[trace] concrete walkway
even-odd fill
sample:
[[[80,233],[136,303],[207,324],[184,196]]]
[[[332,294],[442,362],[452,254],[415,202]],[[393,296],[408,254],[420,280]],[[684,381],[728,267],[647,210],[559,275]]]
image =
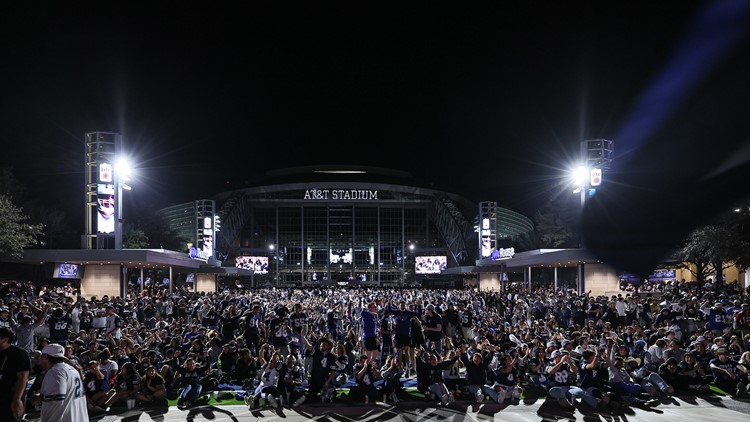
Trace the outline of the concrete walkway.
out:
[[[660,405],[651,409],[629,408],[614,412],[599,412],[579,403],[574,411],[563,411],[555,401],[544,401],[538,400],[503,406],[491,403],[482,404],[457,402],[446,407],[429,406],[425,403],[408,402],[395,405],[379,403],[368,405],[303,405],[295,409],[284,408],[276,409],[265,407],[251,411],[245,406],[236,405],[195,407],[184,411],[173,407],[159,411],[143,411],[139,410],[125,411],[116,415],[107,415],[97,419],[102,422],[123,421],[153,421],[162,422],[193,421],[232,422],[245,421],[282,421],[286,422],[321,421],[353,422],[396,421],[408,422],[425,421],[554,421],[560,420],[594,422],[598,421],[609,422],[670,421],[711,422],[750,421],[750,400],[718,397],[705,397],[697,398],[683,397],[663,400]]]

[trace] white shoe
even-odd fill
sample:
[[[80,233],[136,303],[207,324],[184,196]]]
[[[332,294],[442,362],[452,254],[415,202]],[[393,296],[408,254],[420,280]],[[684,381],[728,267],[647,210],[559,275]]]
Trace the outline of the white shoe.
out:
[[[275,397],[271,395],[270,394],[267,398],[268,403],[274,408],[278,408],[279,406],[279,405]]]
[[[516,388],[513,392],[513,399],[515,400],[519,400],[521,395],[521,392],[517,389]]]
[[[448,394],[448,398],[449,404],[454,402],[455,400],[455,396],[452,394]]]
[[[475,395],[477,403],[482,403],[484,399],[484,395],[481,391],[477,391]]]
[[[447,405],[449,400],[449,395],[447,394],[443,394],[441,398],[441,404],[442,406],[446,406]]]
[[[504,401],[504,394],[502,393],[498,394],[498,395],[496,400],[498,404],[502,404]]]
[[[293,402],[292,407],[297,407],[303,403],[305,401],[306,397],[303,395],[304,396],[300,396],[297,400]]]

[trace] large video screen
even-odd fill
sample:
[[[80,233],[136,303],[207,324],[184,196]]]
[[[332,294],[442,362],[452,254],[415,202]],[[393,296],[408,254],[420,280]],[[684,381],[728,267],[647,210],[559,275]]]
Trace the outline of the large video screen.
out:
[[[99,164],[97,191],[97,233],[108,234],[114,233],[115,229],[115,189],[113,175],[113,168],[111,163],[103,162]]]
[[[255,274],[267,274],[269,267],[269,258],[264,256],[237,256],[236,259],[236,267],[242,269],[253,270]]]
[[[55,278],[74,279],[79,279],[79,266],[76,264],[61,263],[55,266],[53,277]]]
[[[415,274],[439,274],[443,270],[447,268],[447,256],[417,256],[415,264]]]
[[[330,264],[352,264],[352,249],[330,249]]]

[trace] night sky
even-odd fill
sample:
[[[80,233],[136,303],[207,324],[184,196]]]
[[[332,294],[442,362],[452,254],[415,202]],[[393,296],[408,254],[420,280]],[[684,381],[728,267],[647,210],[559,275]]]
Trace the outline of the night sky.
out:
[[[272,11],[257,9],[252,2],[242,9],[177,2],[129,3],[103,10],[102,2],[6,10],[0,20],[2,54],[0,139],[4,148],[0,166],[14,166],[16,174],[33,192],[83,215],[83,160],[83,135],[90,130],[113,131],[123,134],[126,149],[139,169],[131,200],[167,205],[204,197],[231,188],[261,184],[267,170],[315,164],[354,164],[406,170],[429,185],[458,193],[477,201],[491,200],[532,217],[536,210],[555,194],[571,194],[564,177],[576,160],[581,139],[614,138],[616,153],[631,164],[650,143],[671,146],[660,162],[641,160],[642,166],[697,164],[671,150],[679,144],[720,145],[724,138],[748,141],[742,113],[735,113],[722,140],[686,137],[685,124],[693,124],[694,116],[684,111],[711,103],[711,110],[734,110],[746,104],[750,71],[747,33],[734,34],[722,55],[700,54],[692,62],[680,63],[675,76],[668,73],[675,56],[698,49],[690,38],[711,2],[504,2],[494,9],[455,3],[449,10],[423,6],[410,10],[374,6],[339,8],[317,4]],[[682,90],[687,95],[675,99],[674,112],[651,126],[642,126],[643,101],[657,85],[677,81],[697,66],[696,61],[715,62]],[[718,96],[704,95],[713,79],[734,87]],[[744,19],[743,2],[728,0],[729,14]],[[713,113],[708,124],[725,126]]]

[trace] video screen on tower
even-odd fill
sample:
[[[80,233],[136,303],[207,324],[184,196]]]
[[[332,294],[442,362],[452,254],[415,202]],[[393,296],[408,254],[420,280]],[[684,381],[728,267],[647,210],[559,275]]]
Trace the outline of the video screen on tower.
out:
[[[61,263],[56,265],[54,269],[53,278],[76,279],[80,279],[79,272],[79,267],[77,264]]]
[[[104,162],[99,164],[97,191],[97,232],[104,234],[112,234],[115,230],[115,208],[116,204],[115,193],[115,189],[112,164]]]
[[[439,274],[443,270],[447,268],[447,256],[417,256],[415,259],[415,274]]]
[[[236,267],[242,269],[253,270],[255,274],[267,274],[269,267],[269,258],[264,256],[237,256],[236,259]]]

